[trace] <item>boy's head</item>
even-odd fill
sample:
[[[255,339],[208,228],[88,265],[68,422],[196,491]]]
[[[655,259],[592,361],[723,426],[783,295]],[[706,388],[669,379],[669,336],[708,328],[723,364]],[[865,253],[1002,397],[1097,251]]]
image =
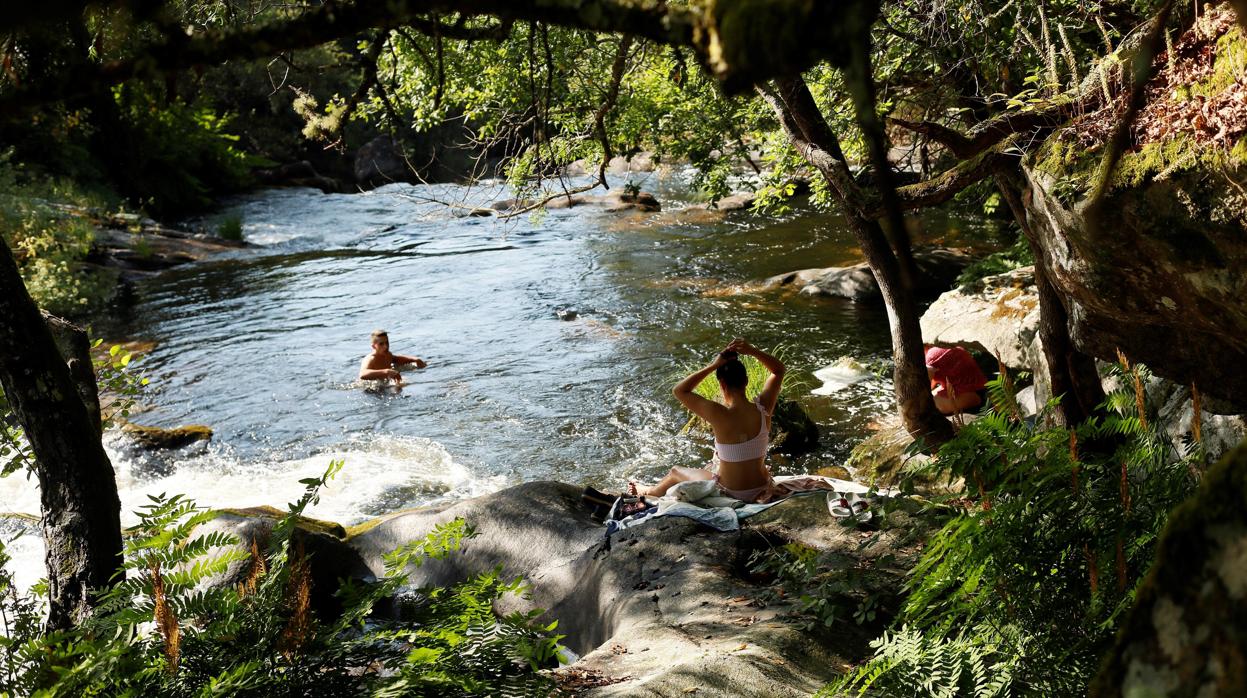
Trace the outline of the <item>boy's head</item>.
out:
[[[388,334],[385,330],[374,330],[370,336],[370,341],[372,348],[380,350],[388,350],[389,343]]]

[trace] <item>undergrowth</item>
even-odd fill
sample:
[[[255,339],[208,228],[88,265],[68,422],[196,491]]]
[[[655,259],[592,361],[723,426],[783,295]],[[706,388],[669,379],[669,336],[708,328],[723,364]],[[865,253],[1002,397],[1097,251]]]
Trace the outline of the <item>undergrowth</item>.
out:
[[[994,275],[1005,273],[1021,267],[1034,264],[1034,258],[1028,242],[1024,235],[1020,235],[1010,247],[991,254],[970,264],[956,279],[956,285],[961,286]]]
[[[1143,384],[1146,369],[1124,360],[1110,369],[1125,387],[1109,394],[1099,414],[1073,429],[1044,427],[1044,416],[1023,420],[1006,376],[989,383],[992,411],[969,423],[930,460],[911,472],[966,482],[966,492],[941,504],[955,512],[928,542],[920,560],[912,570],[894,629],[874,642],[874,657],[823,691],[823,695],[937,696],[1039,696],[1083,694],[1152,560],[1154,544],[1170,510],[1194,491],[1203,461],[1201,444],[1172,444],[1160,424],[1148,419]]]
[[[56,315],[70,317],[82,315],[100,307],[116,285],[113,273],[86,266],[85,261],[94,239],[94,231],[88,220],[67,210],[66,206],[84,207],[97,203],[96,199],[63,182],[31,176],[11,161],[10,153],[0,153],[0,236],[12,252],[28,292],[39,306]]]
[[[770,579],[770,583],[759,591],[758,599],[766,603],[791,602],[796,625],[806,631],[828,631],[838,623],[853,622],[856,626],[874,623],[890,600],[872,590],[880,586],[876,581],[884,574],[878,570],[891,564],[894,556],[882,555],[867,564],[841,552],[820,550],[799,542],[790,542],[776,549],[752,553],[749,563],[750,572]]]
[[[304,480],[305,493],[275,525],[268,540],[244,542],[228,532],[200,532],[217,515],[180,496],[155,496],[139,511],[140,523],[128,532],[124,566],[114,587],[104,592],[93,616],[75,630],[39,635],[38,600],[18,594],[8,572],[0,568],[0,695],[76,696],[89,695],[128,696],[413,696],[545,696],[553,684],[536,669],[554,662],[558,639],[555,623],[537,624],[538,611],[497,617],[492,604],[503,595],[525,591],[521,580],[504,580],[496,569],[452,587],[407,592],[402,622],[375,616],[374,608],[408,588],[409,568],[452,555],[473,532],[461,519],[440,525],[426,537],[403,546],[387,556],[384,577],[369,583],[345,582],[335,596],[343,611],[327,618],[312,608],[312,561],[295,534],[297,519],[342,465],[338,460],[321,477]],[[240,562],[243,572],[235,584],[224,584],[221,575]],[[0,563],[8,561],[0,543]]]

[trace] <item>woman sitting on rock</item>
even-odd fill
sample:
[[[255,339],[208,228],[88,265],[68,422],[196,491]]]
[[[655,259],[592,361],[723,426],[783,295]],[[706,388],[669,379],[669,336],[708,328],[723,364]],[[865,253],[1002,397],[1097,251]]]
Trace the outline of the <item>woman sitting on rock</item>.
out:
[[[683,481],[713,479],[723,494],[745,502],[766,502],[781,498],[795,491],[817,488],[831,489],[830,484],[816,478],[805,478],[776,485],[766,464],[771,418],[781,390],[785,367],[779,359],[754,347],[742,339],[735,339],[708,365],[684,378],[673,389],[674,396],[693,413],[711,425],[714,435],[718,472],[700,468],[673,467],[657,485],[637,491],[643,496],[664,496],[669,488]],[[746,396],[747,372],[738,354],[754,356],[770,373],[760,393],[752,403]],[[693,390],[713,372],[719,383],[723,404],[698,396]]]

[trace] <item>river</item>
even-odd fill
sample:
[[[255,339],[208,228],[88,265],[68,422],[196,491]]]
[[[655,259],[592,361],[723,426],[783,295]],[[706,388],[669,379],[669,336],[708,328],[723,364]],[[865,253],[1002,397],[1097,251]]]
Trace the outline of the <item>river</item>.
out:
[[[156,344],[136,365],[152,382],[133,421],[156,426],[207,424],[216,432],[210,444],[156,458],[137,453],[117,431],[104,439],[117,472],[126,523],[150,493],[182,493],[213,507],[286,504],[303,489],[297,480],[321,473],[332,459],[345,459],[345,468],[309,514],[349,524],[388,511],[492,491],[522,481],[549,479],[617,489],[629,478],[654,479],[673,465],[699,466],[711,456],[708,440],[679,435],[686,418],[669,389],[683,373],[704,363],[734,335],[782,353],[795,386],[788,391],[822,427],[822,446],[813,454],[773,465],[777,473],[808,472],[839,463],[892,403],[890,380],[876,376],[828,396],[813,395],[813,371],[847,355],[866,365],[890,360],[886,316],[880,306],[753,289],[757,280],[793,269],[855,263],[861,255],[839,217],[805,208],[780,215],[680,213],[690,202],[685,172],[643,182],[664,204],[663,214],[610,213],[587,205],[506,219],[468,217],[447,202],[472,206],[507,196],[498,185],[390,185],[367,193],[326,195],[307,189],[269,189],[225,202],[213,219],[237,214],[253,247],[165,273],[141,285],[132,309],[94,328],[110,341],[145,340]],[[402,392],[368,393],[355,378],[370,331],[388,329],[394,352],[423,356],[430,367],[407,374]],[[36,484],[17,475],[0,481],[0,510],[38,513]],[[29,534],[9,545],[21,581],[41,577],[41,544]],[[958,240],[969,224],[931,219],[924,237]]]

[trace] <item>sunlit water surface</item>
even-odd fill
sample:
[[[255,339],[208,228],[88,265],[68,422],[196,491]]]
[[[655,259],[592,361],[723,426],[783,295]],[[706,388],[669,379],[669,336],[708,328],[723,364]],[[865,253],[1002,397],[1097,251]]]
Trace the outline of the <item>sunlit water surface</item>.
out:
[[[301,493],[300,479],[320,474],[333,458],[347,464],[310,514],[350,524],[383,512],[492,491],[521,481],[554,480],[618,489],[627,478],[654,479],[672,465],[701,466],[712,453],[706,439],[679,435],[687,416],[670,396],[670,387],[685,371],[701,365],[735,335],[783,353],[797,388],[789,392],[822,427],[822,446],[812,455],[772,465],[777,472],[808,472],[839,463],[892,402],[889,380],[873,377],[828,396],[812,395],[813,371],[847,355],[864,364],[886,361],[891,351],[882,307],[756,289],[758,280],[794,269],[855,263],[861,256],[839,218],[804,210],[777,217],[683,211],[689,204],[686,181],[678,174],[643,182],[665,205],[662,214],[617,214],[586,205],[508,220],[470,217],[444,203],[481,204],[507,195],[497,187],[391,185],[364,194],[330,195],[307,189],[267,190],[228,202],[218,216],[241,215],[251,248],[163,274],[139,287],[137,304],[123,317],[95,330],[113,340],[151,340],[156,347],[137,364],[152,383],[135,422],[151,425],[207,424],[216,432],[211,444],[156,458],[137,453],[115,432],[106,436],[128,521],[150,493],[184,493],[211,507],[286,504]],[[407,375],[402,392],[370,393],[354,378],[371,330],[387,328],[395,352],[422,356],[430,367]],[[39,512],[35,483],[16,476],[0,481],[0,511]],[[24,583],[42,576],[40,540],[28,534],[9,545]],[[928,222],[928,237],[956,237],[962,230],[946,221]],[[11,519],[0,524],[0,537],[33,528]]]

